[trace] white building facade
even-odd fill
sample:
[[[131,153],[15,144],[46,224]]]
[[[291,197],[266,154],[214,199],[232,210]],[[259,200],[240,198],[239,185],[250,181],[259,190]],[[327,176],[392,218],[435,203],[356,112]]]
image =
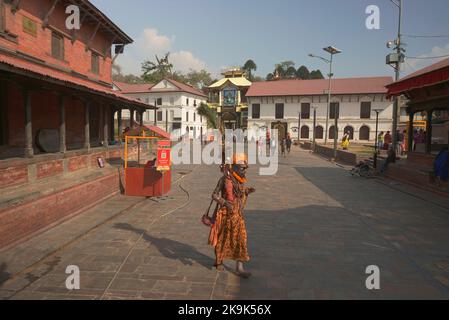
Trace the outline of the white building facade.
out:
[[[247,94],[249,106],[248,115],[248,128],[262,133],[277,127],[281,134],[291,133],[292,139],[309,140],[313,139],[314,110],[316,109],[316,142],[324,142],[326,134],[329,141],[334,139],[334,132],[335,114],[338,121],[338,137],[342,138],[345,132],[349,133],[352,141],[363,143],[374,142],[376,134],[376,114],[374,110],[379,110],[378,132],[384,132],[391,131],[392,125],[393,104],[386,96],[387,91],[385,85],[392,82],[392,77],[377,77],[369,78],[332,79],[331,104],[329,112],[328,129],[326,133],[326,118],[328,106],[328,80],[282,80],[253,83]]]
[[[135,84],[114,83],[115,87],[124,94],[144,102],[159,107],[156,111],[150,110],[145,112],[143,116],[144,125],[153,125],[156,123],[158,127],[168,132],[178,138],[187,135],[192,139],[198,139],[205,135],[207,130],[207,120],[198,114],[197,108],[203,103],[207,103],[207,97],[203,92],[190,86],[171,79],[165,79],[154,85],[146,84],[147,85]],[[130,112],[124,109],[121,117],[124,119],[130,119]]]

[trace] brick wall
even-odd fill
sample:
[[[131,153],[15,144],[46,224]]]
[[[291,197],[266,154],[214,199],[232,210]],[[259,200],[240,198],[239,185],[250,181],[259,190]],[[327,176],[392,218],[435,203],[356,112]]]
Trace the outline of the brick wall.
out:
[[[0,169],[0,188],[10,187],[11,186],[23,184],[28,182],[28,167],[26,166],[18,166],[16,167],[7,168],[3,169]]]
[[[111,56],[111,42],[113,36],[102,32],[98,32],[91,45],[92,48],[101,53],[107,53],[104,57],[100,57],[100,74],[97,75],[91,72],[91,51],[86,51],[86,45],[94,32],[96,25],[84,23],[81,29],[77,33],[77,39],[73,44],[70,37],[71,31],[66,29],[65,22],[68,16],[65,12],[65,7],[60,0],[49,21],[50,26],[65,33],[64,40],[65,56],[63,61],[56,59],[51,56],[51,39],[52,29],[43,27],[42,19],[52,6],[53,0],[34,0],[32,1],[21,1],[19,6],[20,10],[14,14],[10,11],[10,5],[5,5],[5,12],[6,30],[17,36],[17,43],[12,42],[0,37],[0,45],[13,50],[17,50],[59,67],[73,70],[77,72],[88,76],[93,79],[103,81],[108,83],[112,83],[111,70],[112,59]],[[36,35],[34,35],[24,32],[23,22],[24,16],[36,23]]]
[[[0,212],[0,248],[4,247],[20,240],[24,239],[55,225],[95,204],[107,197],[119,191],[119,178],[118,173],[114,173],[105,177],[64,190],[22,205],[9,208]]]
[[[88,157],[87,155],[85,156],[74,157],[69,159],[68,160],[68,171],[71,172],[77,171],[79,170],[88,168]]]
[[[0,189],[18,185],[22,185],[37,180],[54,177],[68,173],[84,170],[98,168],[97,158],[101,157],[105,160],[113,160],[122,159],[123,155],[123,147],[112,147],[108,150],[102,149],[92,149],[89,154],[85,151],[79,151],[65,154],[55,154],[40,156],[30,159],[19,159],[13,162],[6,160],[0,161]]]
[[[61,160],[55,160],[57,161],[52,161],[48,162],[40,163],[36,165],[36,178],[38,179],[42,179],[51,177],[57,175],[62,174],[64,169],[63,166],[63,161]]]

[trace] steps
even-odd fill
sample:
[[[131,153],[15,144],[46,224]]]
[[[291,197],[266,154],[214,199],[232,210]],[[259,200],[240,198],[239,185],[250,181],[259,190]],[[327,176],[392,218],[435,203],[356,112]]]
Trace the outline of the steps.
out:
[[[79,172],[24,185],[2,189],[0,197],[0,249],[14,245],[51,228],[101,202],[120,191],[120,177],[118,168],[112,167],[101,169],[96,169]]]
[[[398,161],[398,163],[390,165],[385,173],[386,177],[408,184],[410,184],[422,189],[429,191],[445,196],[449,196],[449,182],[444,182],[439,186],[433,181],[431,173],[433,171],[431,166],[428,165],[428,163],[419,164],[415,164],[407,162],[402,163]]]

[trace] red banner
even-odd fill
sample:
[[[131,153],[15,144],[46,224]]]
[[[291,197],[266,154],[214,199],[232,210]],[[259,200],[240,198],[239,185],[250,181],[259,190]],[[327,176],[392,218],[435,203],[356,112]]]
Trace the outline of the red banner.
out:
[[[157,154],[157,170],[160,171],[168,171],[170,170],[171,162],[171,149],[166,147],[164,148],[160,146],[158,149]]]

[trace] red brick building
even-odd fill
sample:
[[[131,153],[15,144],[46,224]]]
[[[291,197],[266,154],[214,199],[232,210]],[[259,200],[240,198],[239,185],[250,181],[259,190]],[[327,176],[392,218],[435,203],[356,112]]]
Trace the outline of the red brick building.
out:
[[[112,66],[115,55],[121,53],[125,45],[132,43],[132,39],[87,0],[35,0],[31,1],[9,0],[0,0],[0,191],[7,195],[6,188],[33,183],[38,183],[43,180],[93,168],[99,156],[106,159],[122,157],[121,139],[117,139],[116,134],[121,131],[121,109],[128,109],[139,114],[153,107],[112,90]],[[12,230],[3,229],[31,218],[26,211],[19,214],[14,206],[4,205],[0,197],[0,235],[0,245],[13,241],[19,236],[3,237]],[[63,215],[68,215],[76,209],[65,205],[63,214],[52,215],[52,211],[32,218],[43,222],[39,226],[28,223],[33,228],[22,232],[27,234],[54,222]],[[68,30],[65,23],[72,13],[65,13],[68,5],[76,5],[80,13],[80,29]],[[112,190],[110,186],[99,187],[96,200],[118,190],[118,182]],[[118,111],[118,128],[113,118]],[[79,200],[88,204],[90,199]]]

